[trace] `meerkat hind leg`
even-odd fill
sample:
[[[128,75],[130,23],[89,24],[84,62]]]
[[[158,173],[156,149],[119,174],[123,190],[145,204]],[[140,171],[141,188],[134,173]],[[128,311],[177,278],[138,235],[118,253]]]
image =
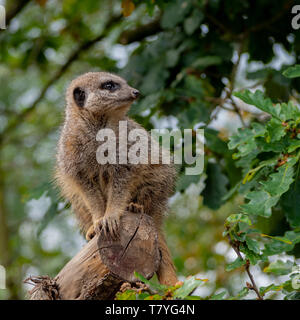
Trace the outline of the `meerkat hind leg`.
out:
[[[160,230],[158,232],[158,238],[159,248],[161,252],[161,262],[159,268],[157,272],[158,279],[160,283],[166,285],[170,286],[174,286],[178,281],[175,270],[175,267],[172,260],[171,255],[167,246],[164,236]]]

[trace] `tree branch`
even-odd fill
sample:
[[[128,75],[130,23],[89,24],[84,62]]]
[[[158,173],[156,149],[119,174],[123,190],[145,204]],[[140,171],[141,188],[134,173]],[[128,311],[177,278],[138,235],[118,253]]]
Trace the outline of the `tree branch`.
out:
[[[17,0],[19,1],[14,1],[14,4],[11,9],[7,12],[6,17],[6,25],[8,26],[13,18],[31,1],[29,0]]]
[[[252,32],[257,32],[268,27],[279,20],[286,12],[290,10],[294,2],[294,1],[291,0],[284,4],[284,5],[281,11],[280,11],[275,15],[271,17],[271,19],[265,21],[257,25],[251,27],[241,34],[240,35],[240,36],[247,35]]]
[[[245,127],[246,125],[243,118],[240,110],[232,98],[232,94],[233,92],[236,79],[236,77],[239,65],[240,65],[241,56],[243,52],[245,37],[242,37],[239,44],[238,51],[237,50],[238,57],[237,61],[234,65],[230,76],[229,83],[229,90],[227,93],[227,97],[229,98],[234,110],[237,114],[238,115],[243,126]]]
[[[48,90],[55,82],[61,78],[71,65],[74,62],[80,57],[81,53],[88,50],[95,44],[105,38],[111,29],[115,24],[119,22],[122,16],[115,16],[108,22],[106,28],[106,32],[102,34],[91,40],[82,43],[70,56],[65,64],[55,72],[55,73],[44,86],[39,95],[30,106],[17,115],[15,117],[7,126],[1,134],[0,137],[0,144],[23,120],[28,116],[35,110],[37,105],[42,101],[45,95]],[[136,29],[126,31],[120,35],[119,42],[123,44],[128,44],[134,42],[139,41],[145,37],[149,36],[156,33],[160,30],[159,19],[158,19],[146,25],[137,27]]]
[[[222,31],[225,33],[229,34],[233,36],[233,34],[232,34],[230,29],[228,28],[217,19],[213,16],[211,15],[207,12],[205,12],[205,17],[207,17],[209,21],[210,21]]]
[[[247,283],[247,287],[255,292],[258,298],[258,300],[263,300],[263,298],[260,293],[258,289],[253,276],[250,271],[250,264],[249,260],[246,260],[246,262],[245,269],[248,275],[251,282],[251,284],[249,283]],[[244,260],[239,249],[239,242],[233,242],[230,237],[230,235],[228,235],[229,242],[231,246],[234,250],[239,258],[242,260]]]
[[[144,25],[138,26],[134,29],[124,31],[121,35],[119,39],[119,43],[126,45],[133,42],[140,41],[146,38],[147,37],[157,33],[161,31],[162,30],[160,24],[160,17],[158,17],[158,18],[148,24]]]
[[[224,98],[218,97],[206,97],[206,100],[212,102],[216,104],[220,107],[215,114],[210,120],[209,123],[217,117],[217,115],[221,108],[228,111],[235,112],[238,116],[243,126],[246,127],[246,124],[243,118],[241,111],[235,102],[232,98],[232,95],[234,88],[236,77],[237,72],[240,64],[241,56],[243,51],[244,43],[245,38],[244,37],[240,39],[239,47],[237,52],[238,56],[237,62],[233,65],[232,71],[230,75],[229,81],[229,85],[225,88],[226,92],[226,96]],[[225,101],[226,102],[230,103],[233,109],[230,109],[224,106]]]
[[[294,1],[291,0],[284,4],[284,5],[282,9],[277,14],[273,16],[268,20],[264,21],[261,23],[248,28],[242,32],[238,34],[234,34],[230,28],[223,24],[216,18],[208,13],[206,9],[205,16],[213,25],[214,25],[219,28],[219,30],[225,33],[230,36],[233,40],[238,40],[247,36],[252,32],[257,32],[269,27],[270,26],[274,23],[281,19],[284,14],[291,9],[292,5],[293,5]]]
[[[116,293],[124,282],[134,283],[139,282],[134,273],[134,270],[149,280],[158,269],[161,262],[161,255],[158,246],[158,237],[156,228],[153,219],[148,215],[140,213],[126,212],[121,219],[120,234],[118,239],[113,239],[102,232],[85,245],[78,254],[69,261],[54,279],[45,276],[31,277],[24,282],[35,286],[29,293],[31,300],[101,300],[114,299]],[[141,289],[146,286],[142,285]]]
[[[75,61],[77,60],[82,52],[89,49],[91,47],[96,43],[102,40],[106,35],[105,33],[83,43],[70,55],[66,63],[60,68],[56,71],[54,75],[50,78],[41,91],[39,95],[31,105],[15,117],[8,125],[2,133],[1,136],[5,138],[6,134],[7,135],[17,127],[20,122],[24,120],[36,107],[44,97],[49,88],[58,80],[59,80],[71,65]],[[114,23],[120,19],[119,15],[118,17],[113,17],[108,23],[106,27],[108,29],[110,29]]]

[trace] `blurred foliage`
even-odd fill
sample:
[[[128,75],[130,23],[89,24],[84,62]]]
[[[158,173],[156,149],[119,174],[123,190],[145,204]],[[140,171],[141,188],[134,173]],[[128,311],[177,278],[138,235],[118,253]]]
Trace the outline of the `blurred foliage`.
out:
[[[242,0],[225,1],[187,0],[125,1],[115,0],[50,0],[36,1],[7,0],[0,2],[7,8],[7,29],[0,31],[0,262],[7,270],[7,290],[0,290],[0,299],[25,298],[25,288],[21,282],[30,274],[47,274],[53,277],[84,243],[66,204],[61,201],[51,182],[55,158],[55,148],[63,115],[65,89],[71,79],[84,72],[104,70],[120,74],[143,93],[141,99],[133,105],[129,114],[147,129],[158,127],[187,129],[205,128],[205,172],[199,176],[185,176],[183,165],[178,181],[178,191],[171,201],[171,211],[164,227],[180,278],[196,273],[198,278],[209,279],[193,292],[198,296],[219,299],[255,298],[253,291],[246,287],[245,262],[249,260],[261,294],[270,299],[283,298],[296,299],[300,296],[292,287],[292,281],[297,276],[293,268],[300,254],[299,235],[298,131],[299,71],[294,65],[300,63],[300,33],[291,28],[291,8],[300,1]],[[237,241],[245,261],[235,260],[236,256],[223,232],[225,219],[231,241]],[[265,92],[252,93],[254,87]],[[248,87],[250,91],[236,90]]]

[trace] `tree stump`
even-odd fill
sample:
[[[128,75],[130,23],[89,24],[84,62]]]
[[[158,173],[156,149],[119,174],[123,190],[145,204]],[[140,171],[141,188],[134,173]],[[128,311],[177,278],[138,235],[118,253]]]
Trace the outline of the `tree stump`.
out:
[[[123,282],[135,283],[139,280],[133,275],[135,270],[149,280],[158,269],[161,258],[158,246],[158,240],[157,231],[151,217],[147,215],[128,212],[121,217],[119,232],[119,238],[114,240],[102,232],[85,245],[79,253],[74,258],[70,260],[54,279],[47,276],[37,277],[31,277],[24,281],[34,285],[33,289],[29,291],[29,298],[32,300],[71,300],[75,299],[84,300],[101,300],[114,299],[115,295],[118,291]]]

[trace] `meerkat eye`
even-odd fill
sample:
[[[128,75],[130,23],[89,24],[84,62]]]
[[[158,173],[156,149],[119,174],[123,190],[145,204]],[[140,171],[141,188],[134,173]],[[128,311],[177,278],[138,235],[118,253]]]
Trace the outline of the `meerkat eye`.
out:
[[[113,81],[108,81],[101,84],[101,89],[112,91],[114,91],[120,88],[120,84],[117,83]]]
[[[84,106],[86,97],[85,91],[81,88],[78,87],[74,89],[73,94],[74,100],[77,105],[77,106],[82,107]]]

